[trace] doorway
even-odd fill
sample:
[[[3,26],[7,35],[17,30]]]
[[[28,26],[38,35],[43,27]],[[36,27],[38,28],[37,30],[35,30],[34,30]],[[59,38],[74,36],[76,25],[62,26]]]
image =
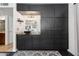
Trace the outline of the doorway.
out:
[[[13,40],[13,8],[9,8],[9,7],[4,8],[4,6],[3,6],[1,7],[0,8],[0,52],[12,52],[13,50],[13,46],[14,48],[13,43],[14,43]]]
[[[5,45],[5,16],[0,16],[0,45]]]

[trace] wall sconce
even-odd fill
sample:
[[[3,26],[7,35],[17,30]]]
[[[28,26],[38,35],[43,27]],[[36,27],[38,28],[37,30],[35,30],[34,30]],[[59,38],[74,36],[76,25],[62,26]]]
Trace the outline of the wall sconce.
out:
[[[19,17],[17,21],[21,23],[20,24],[24,21],[20,20],[20,19]]]

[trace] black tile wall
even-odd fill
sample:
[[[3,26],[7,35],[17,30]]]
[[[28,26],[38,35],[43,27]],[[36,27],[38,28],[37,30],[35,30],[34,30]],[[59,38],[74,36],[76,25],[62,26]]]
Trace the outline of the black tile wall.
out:
[[[41,11],[40,9],[41,13],[41,17],[54,17],[54,7],[52,6],[53,7],[45,5],[43,6],[41,6]]]
[[[67,28],[65,28],[67,24],[67,23],[65,18],[61,17],[60,18],[56,17],[55,16],[54,21],[55,25],[54,23],[54,29],[57,30],[63,30]]]
[[[17,11],[39,11],[41,14],[41,34],[39,35],[17,35],[17,47],[19,50],[30,49],[30,50],[34,49],[35,51],[35,49],[40,50],[44,49],[43,50],[47,49],[51,50],[52,49],[68,49],[68,4],[17,4]]]
[[[63,7],[55,7],[55,17],[67,17],[67,11],[68,13],[67,8]]]
[[[55,28],[55,22],[54,18],[49,17],[45,18],[47,17],[42,17],[41,20],[41,30],[54,30]]]

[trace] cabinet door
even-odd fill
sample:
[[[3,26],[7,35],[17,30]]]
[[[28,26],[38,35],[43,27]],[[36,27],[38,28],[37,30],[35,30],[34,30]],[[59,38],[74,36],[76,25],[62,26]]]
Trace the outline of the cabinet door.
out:
[[[38,35],[34,35],[32,36],[33,44],[33,49],[39,49],[40,43],[40,36]]]
[[[63,30],[55,30],[55,38],[53,43],[54,45],[54,49],[67,49],[68,47],[68,41],[67,34],[65,34]]]
[[[17,35],[17,47],[19,50],[32,49],[33,45],[33,41],[31,36],[25,35]]]

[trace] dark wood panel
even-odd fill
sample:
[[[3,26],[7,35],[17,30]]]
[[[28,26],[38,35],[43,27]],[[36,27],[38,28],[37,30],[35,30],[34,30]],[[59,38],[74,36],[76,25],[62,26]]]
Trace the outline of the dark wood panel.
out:
[[[4,45],[5,43],[5,33],[0,33],[0,45]]]

